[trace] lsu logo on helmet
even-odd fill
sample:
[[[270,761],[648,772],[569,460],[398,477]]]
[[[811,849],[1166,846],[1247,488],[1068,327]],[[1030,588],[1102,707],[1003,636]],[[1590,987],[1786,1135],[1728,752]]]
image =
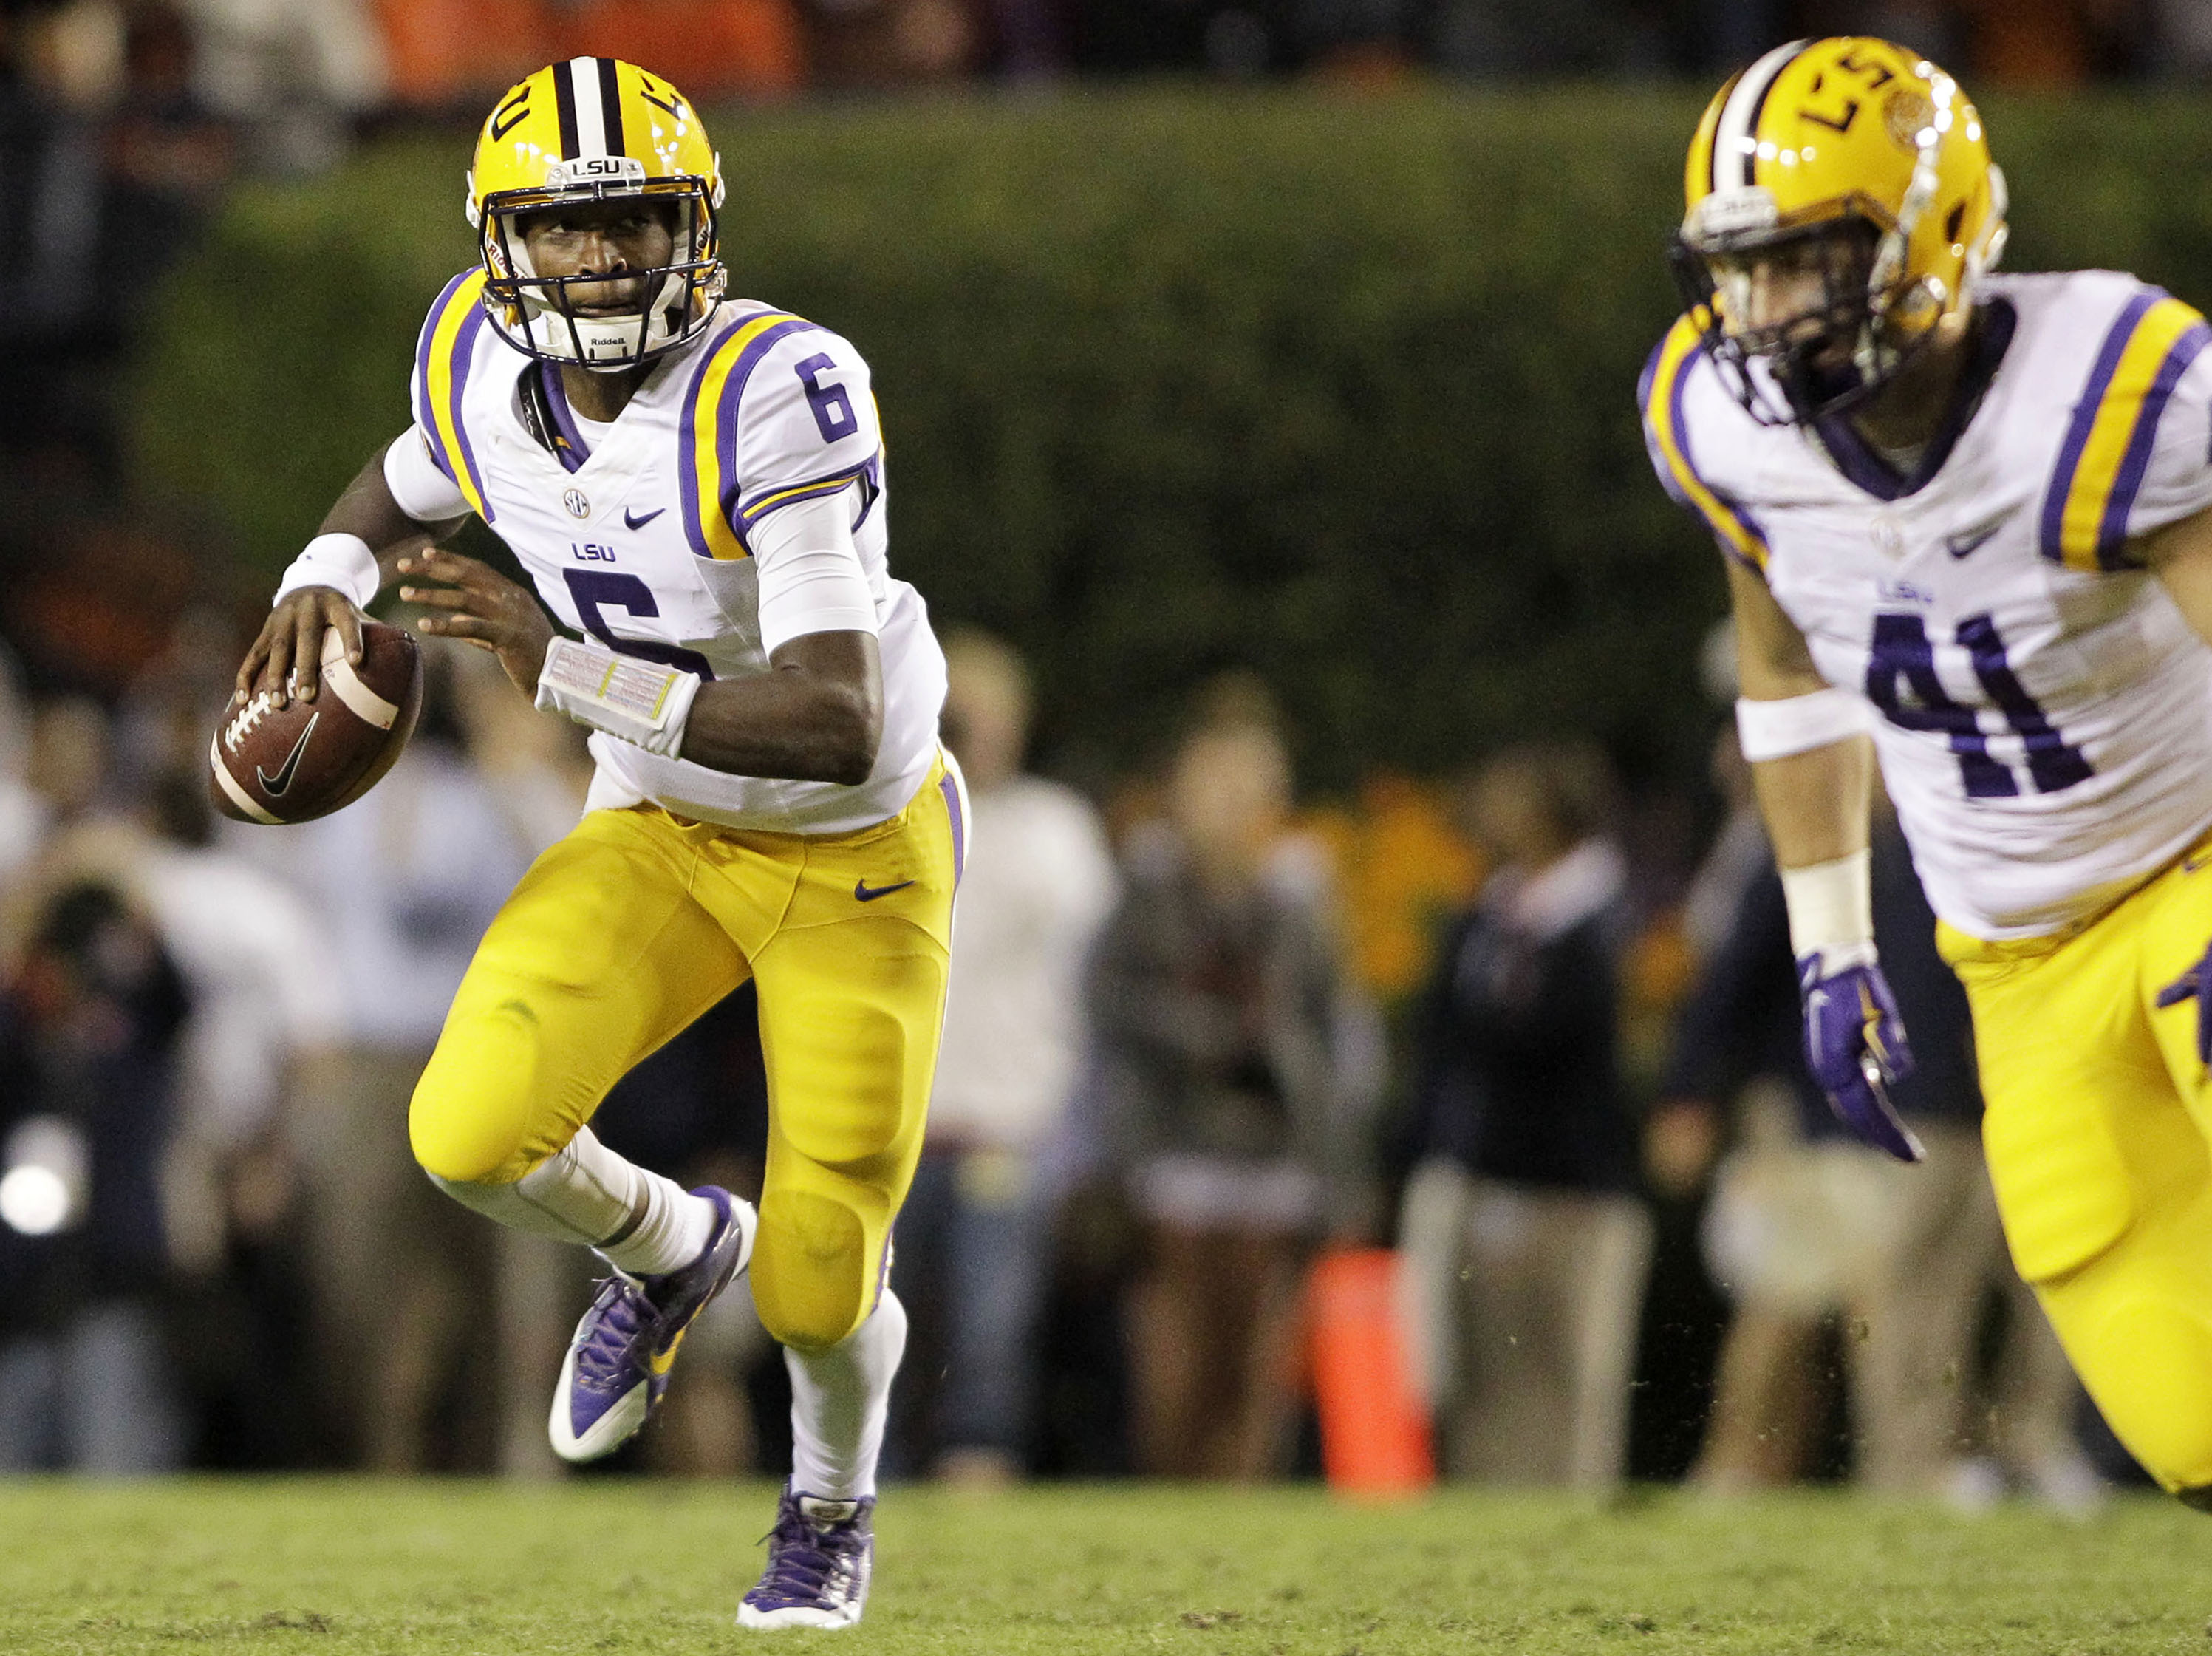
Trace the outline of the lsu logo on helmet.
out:
[[[1723,379],[1753,417],[1768,424],[1807,423],[1853,406],[1891,381],[1948,317],[1970,302],[1973,283],[1999,259],[2006,234],[2004,179],[1990,160],[1979,115],[1953,78],[1915,53],[1887,41],[1861,37],[1796,41],[1773,50],[1725,83],[1705,110],[1686,164],[1686,214],[1673,251],[1677,277]],[[1797,277],[1796,289],[1819,297],[1777,317],[1754,292],[1754,274],[1779,265]]]
[[[483,295],[490,320],[509,344],[538,359],[611,369],[642,362],[684,344],[704,329],[722,295],[725,274],[719,259],[717,215],[724,193],[718,158],[691,104],[668,82],[629,63],[606,58],[579,58],[544,67],[513,88],[501,99],[480,132],[468,179],[467,211],[488,275]],[[542,277],[534,272],[517,221],[523,214],[567,204],[629,198],[667,202],[677,210],[671,262],[647,272],[644,308],[629,315],[580,312],[570,289],[592,277]]]

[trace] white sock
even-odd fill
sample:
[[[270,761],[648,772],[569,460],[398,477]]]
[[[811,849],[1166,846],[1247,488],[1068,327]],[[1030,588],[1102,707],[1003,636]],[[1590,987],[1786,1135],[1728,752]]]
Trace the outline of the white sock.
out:
[[[470,1183],[433,1177],[435,1183],[465,1204],[520,1231],[598,1248],[617,1267],[635,1275],[660,1274],[690,1263],[704,1251],[712,1239],[718,1216],[712,1203],[606,1148],[586,1127],[554,1155],[513,1184]]]
[[[812,1354],[787,1347],[786,1358],[793,1389],[793,1490],[832,1500],[858,1500],[875,1494],[877,1469],[886,1427],[891,1385],[903,1352],[908,1330],[908,1318],[897,1297],[886,1287],[871,1316],[839,1345]]]

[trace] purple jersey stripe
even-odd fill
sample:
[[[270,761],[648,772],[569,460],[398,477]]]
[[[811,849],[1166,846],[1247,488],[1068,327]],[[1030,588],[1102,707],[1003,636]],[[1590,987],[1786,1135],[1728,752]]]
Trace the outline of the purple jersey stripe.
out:
[[[1764,529],[1751,514],[1715,487],[1697,470],[1690,447],[1685,409],[1685,393],[1698,362],[1708,355],[1708,347],[1701,344],[1681,361],[1675,373],[1670,393],[1669,422],[1675,447],[1685,466],[1701,485],[1734,514],[1743,527],[1764,546],[1770,545]],[[1733,557],[1756,572],[1759,565],[1742,553],[1718,523],[1710,526]]]
[[[715,416],[717,476],[722,480],[723,497],[716,503],[731,521],[740,544],[744,544],[744,525],[737,519],[736,508],[740,486],[736,454],[738,416],[745,387],[752,372],[775,344],[796,332],[816,330],[816,325],[795,318],[769,328],[744,345],[721,388]]]
[[[949,772],[940,779],[940,789],[945,802],[952,835],[955,859],[955,884],[956,889],[964,872],[965,831],[959,786],[954,776]]]
[[[555,446],[556,456],[569,472],[579,471],[591,453],[568,403],[560,369],[543,362],[536,366],[559,440]]]
[[[2154,305],[2167,295],[2160,289],[2146,289],[2137,294],[2120,313],[2105,338],[2081,397],[2076,404],[2044,503],[2039,536],[2040,554],[2053,562],[2063,562],[2063,525],[2065,508],[2081,458],[2093,429],[2106,389],[2136,326]]]
[[[2184,332],[2167,352],[2144,397],[2100,527],[2096,551],[2100,567],[2110,569],[2120,567],[2130,513],[2148,468],[2154,446],[2157,426],[2177,384],[2212,338],[2212,329],[2200,320]]]
[[[460,462],[466,471],[481,508],[482,519],[487,525],[494,521],[495,511],[483,490],[482,474],[475,461],[462,411],[476,343],[488,320],[482,305],[475,305],[457,331],[453,350],[451,419],[460,446]]]
[[[1636,393],[1637,406],[1648,414],[1650,408],[1652,389],[1661,359],[1672,330],[1669,335],[1663,335],[1648,356],[1638,379]]]
[[[820,478],[773,489],[740,507],[737,516],[741,526],[749,527],[770,513],[789,504],[836,492],[850,486],[855,481],[873,478],[880,457],[872,455],[866,461]]]
[[[706,541],[700,510],[696,480],[696,412],[701,387],[707,368],[732,332],[743,326],[744,318],[737,320],[702,348],[686,393],[678,424],[679,502],[690,545],[696,557],[711,559],[713,554]]]

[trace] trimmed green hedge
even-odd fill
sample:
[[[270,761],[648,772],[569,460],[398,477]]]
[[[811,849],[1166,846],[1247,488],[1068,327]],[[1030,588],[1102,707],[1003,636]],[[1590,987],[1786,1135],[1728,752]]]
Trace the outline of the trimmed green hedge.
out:
[[[731,185],[724,240],[736,287],[846,332],[872,361],[890,444],[895,569],[920,585],[939,615],[1006,631],[1040,661],[1047,749],[1067,769],[1127,763],[1155,740],[1192,682],[1216,666],[1249,664],[1275,685],[1297,724],[1308,780],[1340,786],[1373,760],[1434,769],[1505,736],[1594,731],[1642,766],[1692,770],[1711,714],[1694,685],[1695,643],[1722,604],[1715,557],[1650,479],[1631,403],[1638,369],[1674,307],[1662,259],[1696,96],[1613,91],[1358,95],[1157,89],[1041,100],[947,100],[726,113],[713,123]],[[408,351],[428,299],[471,252],[459,210],[465,144],[416,138],[375,148],[329,182],[245,191],[164,307],[141,402],[140,468],[153,490],[203,496],[267,571],[287,560],[364,454],[405,422]],[[2136,268],[2201,302],[2212,298],[2212,108],[2179,100],[1993,107],[1992,132],[2014,181],[2016,268],[2095,263]]]

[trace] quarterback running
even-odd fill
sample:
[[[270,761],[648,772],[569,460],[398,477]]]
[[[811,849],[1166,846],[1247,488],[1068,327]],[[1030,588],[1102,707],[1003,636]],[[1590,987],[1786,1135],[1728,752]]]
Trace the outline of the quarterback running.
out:
[[[842,1628],[860,1618],[870,1578],[877,1461],[907,1318],[887,1282],[890,1224],[915,1169],[939,1030],[965,816],[959,777],[936,737],[945,670],[919,595],[887,573],[883,446],[866,363],[847,341],[793,314],[724,295],[719,160],[686,99],[635,64],[585,57],[539,70],[504,96],[482,128],[467,187],[482,263],[452,280],[430,308],[413,362],[413,423],[362,470],[286,577],[239,685],[315,697],[329,631],[358,660],[361,612],[391,578],[431,612],[421,630],[489,648],[536,705],[590,726],[596,771],[581,823],[534,864],[483,937],[413,1099],[409,1126],[416,1159],[454,1198],[511,1227],[594,1247],[613,1268],[574,1333],[552,1400],[552,1446],[573,1462],[601,1457],[637,1431],[660,1401],[686,1328],[714,1295],[746,1271],[762,1322],[785,1347],[793,1392],[794,1466],[740,1626]],[[771,1119],[759,1210],[718,1188],[688,1190],[608,1151],[587,1123],[615,1080],[750,977],[757,984]],[[473,513],[506,540],[537,593],[431,543]]]
[[[1709,105],[1691,145],[1675,265],[1689,308],[1653,353],[1640,390],[1646,436],[1661,480],[1711,528],[1725,553],[1741,657],[1738,725],[1784,874],[1812,1069],[1847,1124],[1902,1160],[1920,1154],[1884,1092],[1911,1060],[1873,943],[1866,846],[1870,764],[1877,758],[1939,923],[1939,945],[1968,989],[1984,1093],[1986,1156],[2013,1257],[2118,1436],[2169,1491],[2212,1511],[2212,332],[2191,307],[2124,274],[2098,271],[1999,277],[2007,199],[1976,109],[1953,79],[1912,52],[1875,39],[1831,39],[1780,46],[1730,80]]]

